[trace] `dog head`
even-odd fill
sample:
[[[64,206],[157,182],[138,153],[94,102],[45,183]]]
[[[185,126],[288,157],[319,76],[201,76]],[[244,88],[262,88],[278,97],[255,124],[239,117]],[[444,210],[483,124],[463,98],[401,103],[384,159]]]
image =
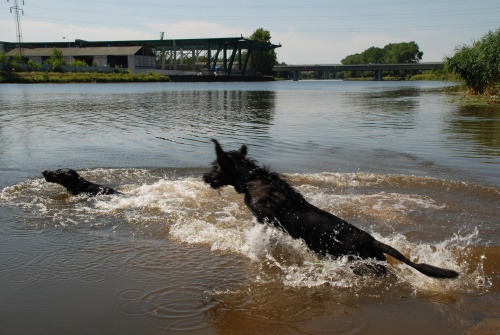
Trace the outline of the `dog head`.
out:
[[[75,170],[65,168],[63,169],[59,169],[55,171],[46,170],[42,172],[44,177],[47,182],[56,183],[61,185],[65,187],[68,191],[73,191],[77,190],[81,178]]]
[[[234,186],[237,192],[243,193],[244,188],[244,184],[251,180],[257,168],[255,162],[250,159],[246,158],[247,152],[247,147],[243,144],[239,150],[225,152],[217,140],[213,139],[212,140],[215,144],[215,148],[217,159],[212,163],[213,167],[211,171],[204,174],[203,178],[204,182],[208,183],[212,188],[217,189],[227,185]]]

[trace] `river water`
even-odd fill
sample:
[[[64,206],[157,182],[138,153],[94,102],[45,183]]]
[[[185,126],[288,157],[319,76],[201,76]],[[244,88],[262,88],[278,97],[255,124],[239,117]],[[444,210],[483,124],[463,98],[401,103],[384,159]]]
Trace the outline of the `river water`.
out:
[[[500,107],[464,107],[452,101],[455,97],[446,91],[452,84],[433,82],[393,82],[285,81],[258,83],[160,83],[132,84],[0,85],[0,334],[451,334],[494,334],[500,331],[500,221]],[[229,187],[215,192],[200,180],[216,156],[210,138],[217,138],[227,151],[246,143],[250,156],[284,175],[310,202],[353,223],[415,260],[460,271],[458,280],[430,279],[391,259],[388,276],[380,278],[355,276],[345,260],[318,258],[300,242],[276,230],[256,223],[238,194]],[[40,174],[43,169],[72,168],[91,181],[110,186],[125,194],[120,196],[71,196],[59,185],[47,183]]]

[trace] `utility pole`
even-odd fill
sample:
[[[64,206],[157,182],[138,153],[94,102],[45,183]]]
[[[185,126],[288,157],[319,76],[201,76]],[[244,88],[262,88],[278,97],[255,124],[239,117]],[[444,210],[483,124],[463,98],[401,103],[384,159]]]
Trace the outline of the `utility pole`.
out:
[[[162,59],[161,63],[162,67],[162,70],[165,70],[165,47],[162,41],[161,48],[161,57]],[[161,32],[160,35],[160,40],[163,41],[164,37],[164,32]]]
[[[20,17],[19,13],[21,12],[23,16],[25,14],[24,13],[23,9],[19,7],[18,2],[17,0],[14,0],[14,6],[9,9],[12,14],[14,9],[15,18],[16,22],[16,28],[17,40],[19,49],[19,53],[22,59],[22,42],[23,44],[21,25]],[[24,5],[24,0],[22,0],[22,5]],[[9,0],[6,1],[9,2]]]

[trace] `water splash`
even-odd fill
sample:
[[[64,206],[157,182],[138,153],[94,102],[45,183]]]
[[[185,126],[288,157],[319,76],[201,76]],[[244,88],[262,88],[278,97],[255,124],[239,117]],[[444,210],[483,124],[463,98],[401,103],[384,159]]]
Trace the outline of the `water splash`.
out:
[[[60,186],[48,183],[41,179],[29,180],[3,189],[0,193],[1,204],[22,208],[27,224],[39,227],[56,226],[123,229],[158,238],[170,238],[182,243],[207,245],[215,253],[233,253],[249,259],[249,278],[257,283],[269,283],[278,282],[290,287],[320,287],[326,285],[339,288],[355,288],[375,280],[362,278],[354,274],[351,264],[345,259],[320,258],[309,250],[301,240],[295,240],[280,230],[257,223],[246,207],[241,196],[228,187],[217,191],[211,189],[189,171],[179,173],[169,170],[125,169],[97,169],[84,172],[86,178],[117,186],[124,196],[70,196]],[[463,275],[455,281],[446,281],[429,278],[398,262],[390,260],[389,271],[400,282],[408,283],[417,292],[475,292],[489,289],[493,282],[484,269],[484,255],[469,251],[481,243],[479,225],[464,226],[463,213],[455,210],[455,197],[434,190],[444,187],[470,191],[468,185],[422,177],[389,175],[320,173],[316,174],[291,174],[286,177],[313,204],[362,226],[379,240],[396,248],[413,260],[459,271]],[[462,233],[449,233],[455,229],[450,222],[462,227]],[[430,213],[432,220],[421,220],[422,213]],[[440,239],[431,233],[433,229],[444,233]]]

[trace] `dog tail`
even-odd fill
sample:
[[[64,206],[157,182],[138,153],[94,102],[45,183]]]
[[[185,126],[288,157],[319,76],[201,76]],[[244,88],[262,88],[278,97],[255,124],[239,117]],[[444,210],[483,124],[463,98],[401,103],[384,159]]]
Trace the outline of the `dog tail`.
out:
[[[412,262],[397,250],[390,246],[376,240],[375,241],[375,247],[382,252],[391,256],[399,260],[412,267],[418,271],[428,276],[436,278],[457,278],[460,274],[457,272],[452,270],[440,268],[423,263],[416,263]]]

